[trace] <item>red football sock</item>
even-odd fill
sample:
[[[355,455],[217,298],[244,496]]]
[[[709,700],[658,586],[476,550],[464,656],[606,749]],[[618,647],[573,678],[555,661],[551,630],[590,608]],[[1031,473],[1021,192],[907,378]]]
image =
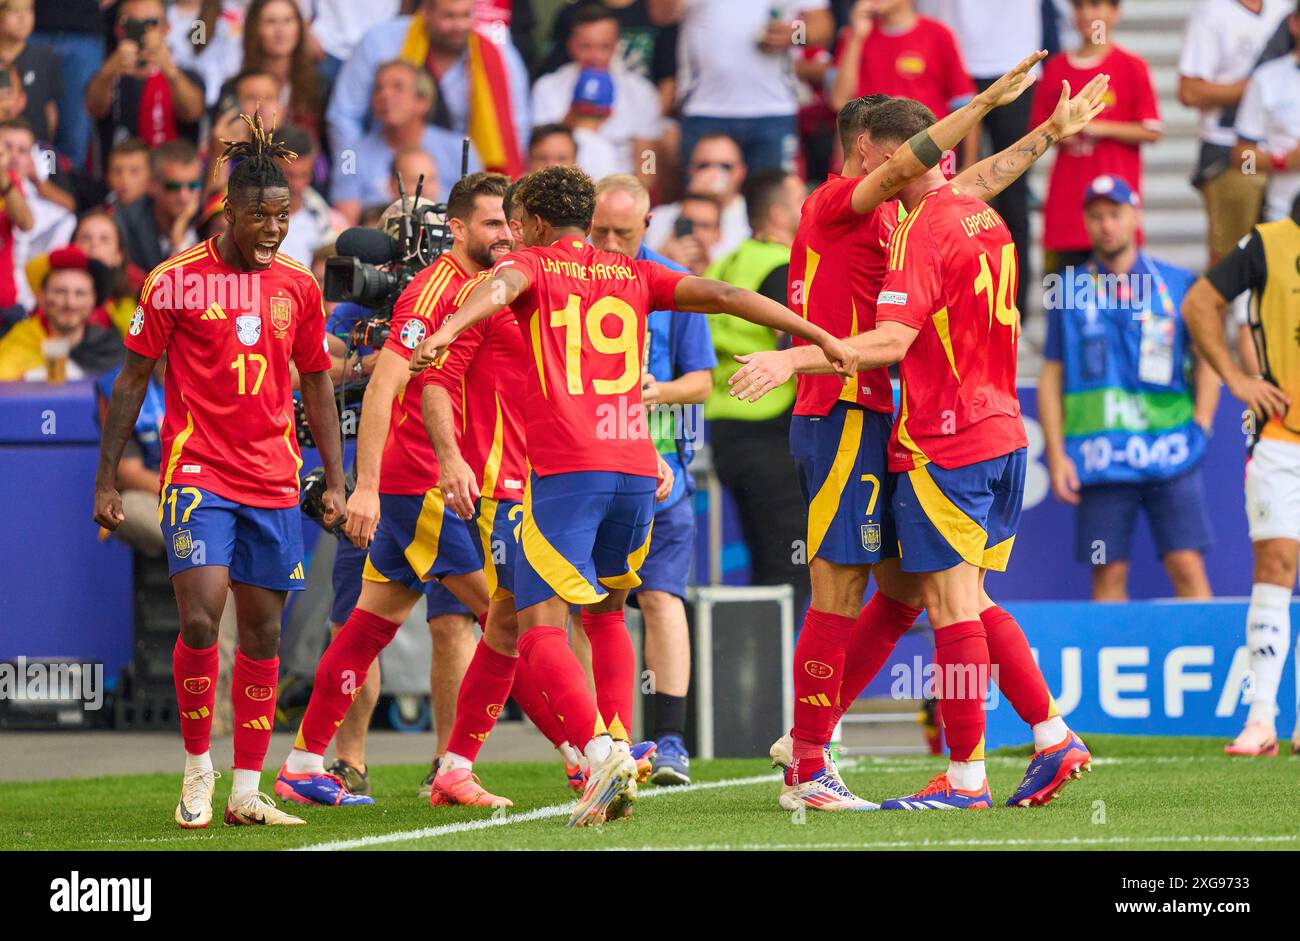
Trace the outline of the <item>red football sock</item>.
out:
[[[567,740],[564,730],[527,664],[521,656],[517,661],[513,686],[510,691],[510,695],[516,702],[524,713],[553,745],[557,747]]]
[[[1000,606],[994,605],[981,613],[981,620],[985,628],[990,659],[997,669],[997,684],[1022,720],[1032,726],[1057,714],[1053,698],[1037,665],[1022,629],[1015,619]]]
[[[837,705],[833,711],[830,726],[832,731],[845,712],[878,674],[899,640],[913,625],[921,610],[890,598],[877,589],[860,612],[855,622],[847,646]]]
[[[596,734],[605,730],[598,717],[596,704],[588,688],[585,672],[569,645],[566,630],[556,626],[537,626],[522,632],[518,643],[521,659],[545,695],[562,726],[565,738],[580,752]]]
[[[935,663],[939,671],[936,683],[936,694],[942,704],[942,722],[952,761],[984,760],[985,719],[983,707],[990,668],[989,652],[983,623],[977,620],[952,624],[935,631],[936,642]]]
[[[491,649],[487,644],[480,640],[460,685],[456,705],[455,721],[449,739],[448,750],[471,761],[476,759],[480,748],[494,727],[514,681],[518,657],[505,655]]]
[[[279,669],[279,656],[264,660],[254,660],[245,656],[241,649],[237,649],[232,677],[233,729],[233,768],[241,770],[261,771],[269,745],[275,717],[275,703]]]
[[[799,774],[805,779],[812,776],[824,766],[822,748],[829,739],[833,727],[829,723],[837,702],[848,642],[854,623],[852,618],[825,612],[809,607],[794,650],[794,726],[792,732],[794,757],[800,764]]]
[[[188,646],[178,637],[173,650],[173,668],[181,730],[185,749],[188,754],[199,755],[209,751],[219,660],[217,643],[206,649],[195,649]]]
[[[389,643],[400,627],[400,622],[390,621],[355,607],[347,621],[326,650],[318,665],[311,696],[294,745],[297,749],[323,755],[356,695],[365,681],[369,668],[382,649]]]
[[[630,742],[636,689],[635,655],[622,609],[606,613],[594,613],[583,608],[581,618],[583,628],[590,642],[592,665],[598,710],[612,738]]]

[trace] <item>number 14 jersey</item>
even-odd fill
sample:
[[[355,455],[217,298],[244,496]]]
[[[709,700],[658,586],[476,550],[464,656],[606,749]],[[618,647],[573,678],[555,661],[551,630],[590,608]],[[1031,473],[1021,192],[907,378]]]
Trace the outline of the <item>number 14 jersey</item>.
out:
[[[877,301],[876,322],[897,321],[920,331],[900,364],[902,400],[890,443],[889,468],[893,471],[911,470],[931,461],[948,470],[1005,455],[1028,444],[1015,388],[1019,315],[1016,305],[1017,265],[1015,245],[1002,219],[991,207],[947,184],[925,195],[894,232],[889,242],[887,275]]]
[[[497,263],[496,272],[511,268],[527,278],[529,284],[511,305],[532,361],[527,373],[525,416],[527,455],[533,471],[539,476],[581,471],[610,471],[650,477],[657,476],[657,454],[650,437],[641,394],[648,312],[675,308],[674,291],[685,275],[655,263],[599,250],[574,237],[566,237],[551,245],[530,247],[513,252]]]

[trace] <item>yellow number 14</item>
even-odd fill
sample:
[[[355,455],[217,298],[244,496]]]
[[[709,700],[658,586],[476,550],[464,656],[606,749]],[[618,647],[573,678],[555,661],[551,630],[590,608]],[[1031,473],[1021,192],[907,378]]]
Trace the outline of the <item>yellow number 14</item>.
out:
[[[987,293],[990,329],[995,316],[999,323],[1013,327],[1013,338],[1017,314],[1015,302],[1015,277],[1017,270],[1017,261],[1014,243],[1008,242],[1002,247],[997,286],[995,291],[988,254],[982,251],[980,255],[980,271],[974,282],[975,294]]]

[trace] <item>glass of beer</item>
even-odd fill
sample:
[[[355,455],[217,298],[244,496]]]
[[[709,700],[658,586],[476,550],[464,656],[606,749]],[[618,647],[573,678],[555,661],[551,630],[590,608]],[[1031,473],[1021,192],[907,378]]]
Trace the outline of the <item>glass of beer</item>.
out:
[[[70,345],[67,339],[56,337],[50,337],[43,340],[41,347],[46,369],[46,382],[50,385],[58,385],[67,382],[67,369],[70,350]]]

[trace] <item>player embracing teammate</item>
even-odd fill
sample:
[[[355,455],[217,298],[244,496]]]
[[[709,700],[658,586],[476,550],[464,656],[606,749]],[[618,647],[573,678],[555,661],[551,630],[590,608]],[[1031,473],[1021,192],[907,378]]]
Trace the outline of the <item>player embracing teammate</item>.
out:
[[[836,721],[878,671],[924,605],[935,628],[943,714],[954,756],[950,772],[914,798],[885,802],[885,808],[990,807],[983,769],[983,696],[995,657],[1003,692],[1033,728],[1037,752],[1013,803],[1046,803],[1087,761],[1087,753],[1061,722],[1018,626],[982,592],[984,571],[1004,569],[1019,513],[1024,440],[1015,393],[1015,249],[998,215],[977,198],[994,196],[1056,141],[1079,131],[1099,111],[1107,81],[1100,76],[1072,99],[1065,86],[1053,117],[1011,148],[971,168],[950,184],[934,169],[940,150],[961,137],[961,110],[937,125],[928,109],[909,99],[858,98],[839,115],[848,174],[867,174],[861,181],[831,179],[805,205],[791,276],[792,301],[865,352],[856,384],[816,377],[821,368],[802,350],[750,354],[732,380],[734,394],[753,400],[800,372],[800,391],[791,436],[809,502],[809,546],[814,598],[795,652],[795,728],[772,748],[773,759],[787,768],[780,804],[823,810],[864,810],[876,807],[845,788],[824,748]],[[1015,99],[1041,52],[1026,60],[967,107],[986,109]],[[979,289],[998,299],[997,323],[1012,327],[987,350],[993,307],[985,325],[973,298]],[[903,359],[903,412],[891,427],[892,395],[884,368]],[[946,479],[943,470],[1004,457],[1006,474],[994,477],[988,468]],[[899,306],[915,324],[910,338],[900,338]],[[858,611],[873,566],[879,590]],[[933,433],[918,446],[915,428],[934,419]],[[889,170],[908,150],[916,157],[903,173]],[[847,303],[817,283],[850,287]],[[977,220],[967,242],[956,239],[968,217]],[[929,288],[927,293],[902,281],[905,269]],[[898,191],[905,220],[896,204],[879,202]],[[903,358],[918,333],[925,340]],[[944,231],[945,241],[935,241],[932,225]]]
[[[530,473],[524,494],[513,594],[518,614],[518,651],[562,723],[566,738],[581,750],[590,768],[587,785],[568,824],[584,825],[627,815],[635,798],[635,767],[628,739],[636,690],[634,656],[622,614],[628,590],[640,583],[636,572],[648,551],[656,494],[669,486],[647,428],[640,393],[647,315],[656,308],[709,313],[724,311],[815,343],[838,372],[850,376],[857,366],[845,343],[760,295],[591,247],[586,240],[595,207],[594,183],[578,169],[557,167],[539,171],[521,180],[511,197],[522,213],[523,248],[503,258],[411,360],[416,371],[434,363],[462,332],[509,305],[529,353],[524,413]],[[598,697],[593,697],[564,631],[570,604],[584,605],[584,618],[601,621],[590,633]]]

